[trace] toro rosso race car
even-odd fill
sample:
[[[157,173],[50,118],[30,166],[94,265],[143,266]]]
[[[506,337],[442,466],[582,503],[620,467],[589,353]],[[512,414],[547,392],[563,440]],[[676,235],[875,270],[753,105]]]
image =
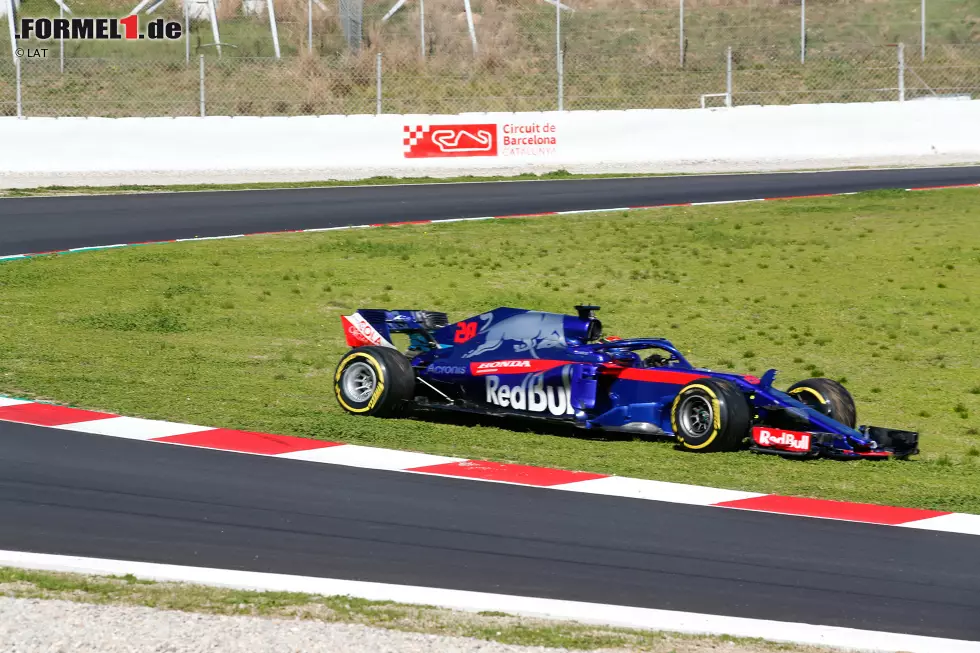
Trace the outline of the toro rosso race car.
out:
[[[356,415],[398,416],[417,408],[543,419],[588,429],[675,438],[683,449],[700,452],[737,450],[747,444],[752,451],[792,457],[875,458],[908,456],[918,452],[918,433],[872,426],[857,427],[854,399],[841,384],[826,378],[806,378],[782,392],[772,386],[777,370],[771,369],[760,378],[693,367],[670,341],[658,338],[623,339],[603,336],[596,306],[576,306],[577,316],[503,307],[451,324],[445,313],[432,311],[363,309],[342,318],[348,344],[353,347],[339,362],[334,379],[336,396],[343,410]],[[408,340],[405,354],[394,347],[394,333]]]

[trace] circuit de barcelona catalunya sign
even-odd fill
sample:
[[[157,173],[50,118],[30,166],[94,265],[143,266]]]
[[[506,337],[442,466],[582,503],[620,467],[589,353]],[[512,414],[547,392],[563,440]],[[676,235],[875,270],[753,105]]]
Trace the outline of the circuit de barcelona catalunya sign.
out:
[[[528,156],[542,156],[556,153],[558,141],[557,126],[549,122],[530,122],[499,125],[495,123],[478,124],[422,125],[405,125],[403,137],[404,158]]]

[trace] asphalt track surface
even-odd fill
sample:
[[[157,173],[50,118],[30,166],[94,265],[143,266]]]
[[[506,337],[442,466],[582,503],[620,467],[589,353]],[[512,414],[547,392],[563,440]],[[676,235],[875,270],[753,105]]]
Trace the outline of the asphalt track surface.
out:
[[[980,641],[980,570],[973,536],[562,492],[457,479],[368,470],[72,433],[11,423],[0,423],[0,549],[29,551],[439,587],[821,624]]]
[[[85,435],[0,422],[0,548],[29,551],[441,587],[829,625],[980,641],[980,566],[976,561],[976,538],[964,535],[589,495],[455,479],[341,467]],[[9,199],[0,201],[0,255],[129,242],[400,221],[804,195],[866,190],[980,183],[980,167],[421,186],[359,187],[265,191]]]
[[[495,216],[692,202],[704,202],[835,193],[880,189],[954,185],[980,183],[980,166],[765,174],[688,176],[518,182],[344,187],[258,191],[179,193],[0,199],[0,255],[13,255],[91,246],[274,231],[435,219]]]

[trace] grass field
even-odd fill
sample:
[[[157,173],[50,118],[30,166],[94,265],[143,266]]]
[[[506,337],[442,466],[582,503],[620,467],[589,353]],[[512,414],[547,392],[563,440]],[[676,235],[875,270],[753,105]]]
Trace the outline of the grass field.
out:
[[[350,231],[144,247],[10,262],[0,265],[0,392],[146,417],[305,436],[466,457],[518,462],[740,489],[980,513],[980,333],[980,191],[967,189],[925,193],[879,192],[832,198]],[[845,382],[858,401],[859,422],[921,431],[922,456],[907,462],[791,461],[745,453],[697,455],[676,451],[672,443],[523,432],[482,424],[355,418],[342,414],[332,396],[331,376],[344,346],[338,315],[359,307],[442,308],[456,320],[502,304],[565,312],[580,302],[598,302],[607,332],[624,336],[663,335],[675,341],[694,362],[713,368],[758,373],[777,366],[779,388],[805,377],[827,375]]]

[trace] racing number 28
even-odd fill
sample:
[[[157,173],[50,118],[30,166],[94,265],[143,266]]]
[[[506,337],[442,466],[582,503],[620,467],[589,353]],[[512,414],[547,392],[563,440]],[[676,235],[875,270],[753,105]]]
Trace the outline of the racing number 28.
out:
[[[457,329],[454,336],[454,343],[464,343],[476,336],[478,327],[477,322],[462,322],[457,324]]]

